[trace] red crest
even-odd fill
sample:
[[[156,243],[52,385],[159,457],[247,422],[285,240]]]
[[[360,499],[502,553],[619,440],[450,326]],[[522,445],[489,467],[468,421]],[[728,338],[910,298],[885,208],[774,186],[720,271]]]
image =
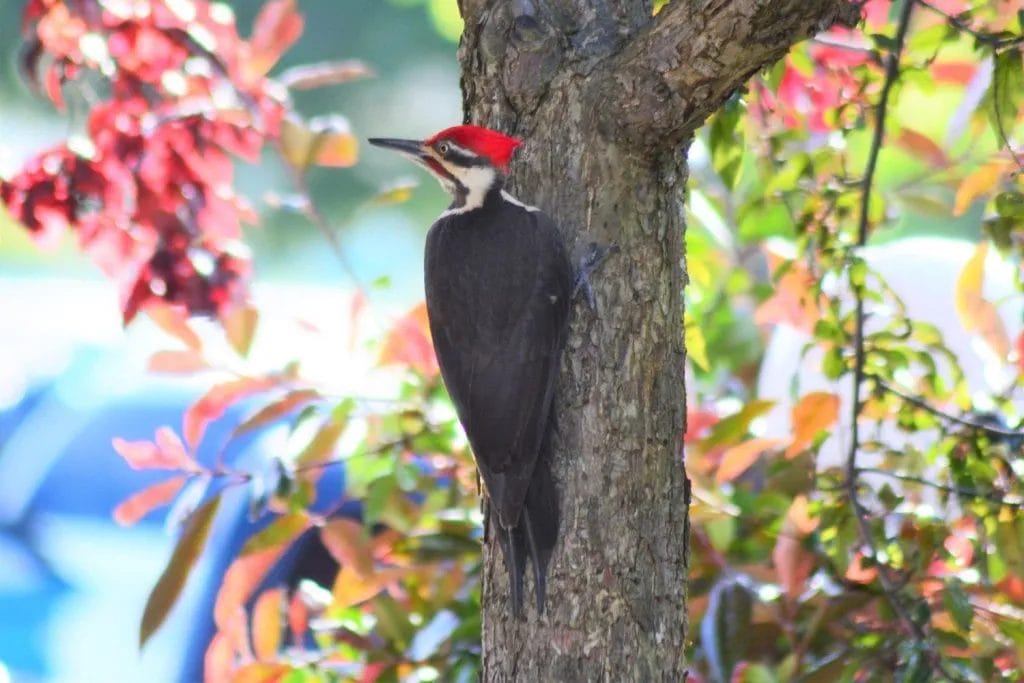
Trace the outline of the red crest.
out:
[[[445,129],[427,140],[426,144],[432,145],[443,140],[447,140],[480,156],[486,157],[497,167],[503,170],[507,170],[509,162],[515,149],[521,144],[521,140],[503,134],[483,127],[471,125],[462,125]]]

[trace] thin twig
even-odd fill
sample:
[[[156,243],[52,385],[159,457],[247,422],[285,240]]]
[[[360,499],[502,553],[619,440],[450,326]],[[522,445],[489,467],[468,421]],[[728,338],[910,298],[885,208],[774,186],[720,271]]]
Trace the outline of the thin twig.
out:
[[[1024,44],[1024,36],[1016,36],[1008,38],[1003,38],[975,29],[958,17],[949,14],[927,0],[914,0],[917,4],[946,19],[951,26],[970,35],[978,41],[998,51]]]
[[[858,526],[861,541],[872,557],[877,557],[877,549],[867,521],[867,511],[859,498],[858,487],[859,418],[863,407],[861,388],[865,378],[865,352],[864,333],[865,326],[864,295],[861,286],[855,286],[855,331],[854,335],[855,355],[852,395],[851,441],[847,457],[845,490]],[[874,133],[864,177],[857,237],[857,247],[866,246],[870,222],[869,214],[875,173],[884,140],[890,93],[900,74],[900,61],[914,6],[914,0],[903,0],[894,47],[885,59],[885,78],[876,111]],[[898,589],[884,564],[879,563],[878,577],[887,601],[916,641],[927,645],[933,668],[940,668],[941,664],[921,625],[915,621],[898,595]]]
[[[281,145],[277,143],[276,148],[283,165],[287,168],[292,185],[295,190],[302,198],[303,203],[301,212],[323,235],[345,273],[352,281],[358,290],[366,295],[367,291],[358,277],[327,217],[314,200],[304,171],[297,168],[288,161]]]
[[[923,478],[891,471],[880,468],[868,467],[859,467],[857,471],[861,474],[871,474],[884,476],[889,478],[930,488],[966,498],[981,500],[1013,509],[1024,509],[1024,501],[1008,500],[1002,497],[996,492],[986,492],[943,484]]]
[[[875,378],[879,387],[907,402],[926,411],[940,419],[994,436],[1005,438],[1019,438],[1024,437],[1024,432],[1018,430],[1006,429],[983,423],[961,416],[956,416],[941,410],[920,397],[911,394],[879,378]]]

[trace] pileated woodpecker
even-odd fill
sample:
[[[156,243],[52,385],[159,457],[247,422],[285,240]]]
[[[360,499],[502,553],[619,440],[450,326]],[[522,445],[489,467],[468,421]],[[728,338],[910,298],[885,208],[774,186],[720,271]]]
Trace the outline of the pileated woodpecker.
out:
[[[520,614],[527,554],[532,561],[537,610],[544,611],[546,571],[559,529],[558,503],[548,461],[553,422],[552,405],[562,352],[566,343],[574,273],[563,241],[553,221],[538,209],[521,203],[502,188],[509,162],[519,140],[485,128],[467,125],[449,128],[425,140],[369,139],[371,144],[401,152],[429,170],[453,196],[453,201],[432,226],[426,239],[425,268],[426,303],[433,342],[443,378],[470,443],[490,501],[490,517],[510,571],[513,614]]]

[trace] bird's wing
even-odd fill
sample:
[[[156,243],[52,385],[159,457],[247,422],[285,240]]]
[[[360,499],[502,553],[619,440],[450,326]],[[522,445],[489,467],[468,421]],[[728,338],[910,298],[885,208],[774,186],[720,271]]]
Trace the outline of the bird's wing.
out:
[[[500,233],[492,235],[484,256],[474,261],[474,253],[464,253],[462,261],[476,264],[459,275],[433,273],[438,290],[449,289],[430,307],[432,335],[443,377],[468,437],[490,498],[504,528],[517,524],[549,420],[549,415],[566,335],[571,293],[571,269],[562,243],[550,219],[537,212],[529,212],[533,222],[528,231],[504,239]],[[458,314],[450,313],[446,304],[459,299]],[[428,262],[428,286],[432,278]]]

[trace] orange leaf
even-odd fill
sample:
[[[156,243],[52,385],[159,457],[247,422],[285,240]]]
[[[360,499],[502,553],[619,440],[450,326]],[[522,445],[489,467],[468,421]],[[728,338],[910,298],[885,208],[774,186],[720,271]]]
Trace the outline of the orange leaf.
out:
[[[284,591],[278,587],[263,592],[259,597],[254,605],[252,617],[252,632],[253,650],[258,660],[265,661],[272,661],[277,654],[280,647],[283,624],[283,618]]]
[[[151,302],[144,307],[144,311],[151,320],[164,331],[180,341],[190,350],[199,351],[202,346],[202,342],[194,330],[189,326],[187,317],[180,309],[161,302]]]
[[[965,265],[957,281],[955,301],[957,313],[966,331],[978,333],[1000,358],[1006,358],[1010,349],[1010,341],[1005,327],[996,307],[990,302],[984,299],[983,288],[985,261],[988,250],[988,243],[983,241],[976,248],[974,253]]]
[[[966,176],[961,182],[957,190],[954,205],[954,215],[959,216],[964,214],[975,200],[983,195],[996,189],[1002,176],[1008,169],[1010,162],[1003,160],[995,160],[982,166]]]
[[[331,85],[335,85],[373,76],[373,71],[364,63],[357,60],[350,60],[337,62],[325,62],[303,65],[289,68],[275,79],[286,87],[295,90],[308,90]]]
[[[794,600],[802,591],[806,581],[814,569],[815,563],[815,556],[803,546],[803,539],[817,527],[818,521],[809,515],[807,497],[800,495],[793,500],[772,553],[772,558],[779,584],[787,596]]]
[[[838,416],[839,404],[839,398],[833,394],[825,392],[813,392],[804,396],[792,410],[792,422],[794,429],[794,439],[785,452],[785,457],[789,459],[797,455],[813,442],[816,436],[822,431],[827,429],[834,424]]]
[[[275,664],[271,663],[255,662],[247,665],[236,671],[230,679],[231,683],[277,683],[283,680],[292,671],[292,667],[286,664]]]
[[[338,115],[314,117],[307,123],[296,116],[290,116],[283,121],[279,145],[284,158],[293,167],[302,170],[314,165],[334,167],[348,167],[354,165],[357,159],[358,144],[346,119]]]
[[[226,409],[235,403],[256,393],[273,388],[281,383],[281,379],[273,377],[263,377],[261,378],[244,378],[216,385],[195,403],[189,407],[183,418],[183,432],[187,443],[193,448],[199,444],[208,424],[222,416]]]
[[[332,520],[322,527],[320,531],[321,540],[330,554],[341,566],[353,568],[358,575],[365,577],[373,573],[373,567],[372,546],[365,533],[362,525],[350,519],[339,518]]]
[[[772,552],[772,560],[780,586],[785,594],[791,599],[798,597],[803,590],[805,583],[815,566],[815,558],[813,554],[803,547],[802,539],[797,536],[787,533],[785,528],[778,538]]]
[[[780,278],[773,295],[758,306],[755,312],[755,322],[759,325],[772,325],[784,323],[809,333],[813,331],[815,322],[820,318],[820,298],[816,299],[812,296],[813,288],[816,282],[806,266],[794,261]],[[769,252],[768,257],[773,269],[777,267],[780,261],[778,257]]]
[[[715,478],[718,483],[730,482],[745,472],[764,452],[784,442],[782,438],[772,437],[768,438],[754,438],[728,449],[724,453]]]
[[[269,404],[248,418],[235,429],[235,437],[268,424],[288,414],[297,408],[306,404],[320,399],[321,395],[318,391],[311,389],[301,389],[289,393],[277,400]]]
[[[113,516],[116,522],[123,526],[130,526],[154,509],[171,502],[188,479],[184,476],[179,476],[152,485],[133,495],[118,505],[113,512]]]
[[[941,168],[949,166],[950,162],[946,153],[939,145],[926,135],[912,129],[905,128],[900,131],[895,144],[919,158],[930,166]]]
[[[406,573],[402,569],[390,569],[382,570],[367,576],[362,576],[352,567],[346,566],[341,568],[336,578],[332,591],[334,599],[334,607],[343,608],[357,605],[373,597],[382,591],[386,585],[399,579]]]
[[[395,364],[408,366],[428,377],[436,375],[439,370],[431,340],[425,303],[420,303],[398,321],[387,336],[380,357],[380,363],[384,365]]]
[[[229,629],[233,617],[241,610],[266,573],[286,549],[286,545],[279,545],[234,560],[225,573],[214,607],[214,620],[219,629],[224,631]]]
[[[857,583],[865,584],[869,584],[873,582],[877,576],[877,567],[864,567],[864,557],[861,552],[857,552],[847,569],[845,576],[847,580]]]
[[[208,369],[209,365],[203,357],[193,349],[186,350],[169,350],[156,352],[149,360],[148,369],[152,372],[182,374],[193,373]]]
[[[247,356],[251,347],[259,319],[258,311],[249,305],[234,310],[221,321],[227,338],[233,349],[243,357]]]
[[[242,60],[243,72],[243,79],[247,82],[251,83],[266,75],[290,46],[300,37],[304,26],[303,17],[297,12],[295,0],[271,0],[263,6],[255,20],[253,32],[248,43],[248,58]]]

